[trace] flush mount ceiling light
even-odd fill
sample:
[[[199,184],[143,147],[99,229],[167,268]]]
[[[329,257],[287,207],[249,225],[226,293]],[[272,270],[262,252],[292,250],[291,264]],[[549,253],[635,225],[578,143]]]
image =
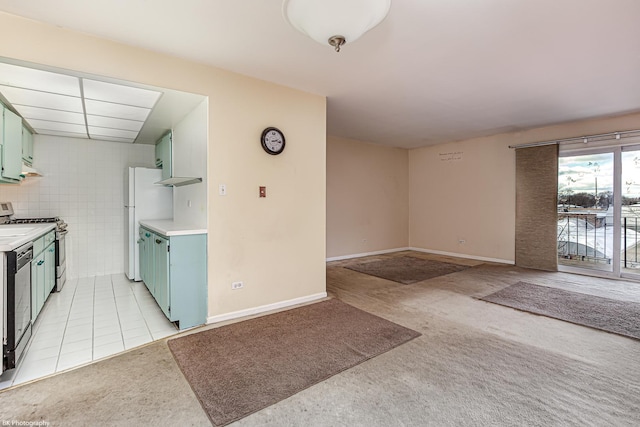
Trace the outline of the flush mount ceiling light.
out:
[[[391,4],[391,0],[283,0],[283,14],[286,20],[296,29],[321,44],[327,43],[335,48],[338,53],[342,45],[353,42],[359,38],[368,31],[378,25],[388,14]]]

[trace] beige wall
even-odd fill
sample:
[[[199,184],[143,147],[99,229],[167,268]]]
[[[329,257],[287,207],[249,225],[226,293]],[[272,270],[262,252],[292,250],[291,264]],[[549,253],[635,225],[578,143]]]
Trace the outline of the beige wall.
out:
[[[367,253],[398,248],[408,247],[408,150],[386,147],[359,141],[329,136],[327,140],[327,257],[332,258],[349,255]]]
[[[640,113],[611,118],[590,120],[558,125],[417,149],[409,151],[410,246],[433,251],[513,262],[515,247],[515,152],[507,146],[535,142],[619,131],[640,129]]]
[[[7,42],[0,45],[0,56],[205,95],[209,97],[208,124],[208,154],[207,173],[210,189],[217,189],[219,183],[227,184],[228,195],[223,197],[210,190],[208,203],[209,315],[214,316],[325,293],[325,191],[326,103],[324,98],[207,66],[88,36],[75,32],[0,13],[0,33]],[[279,127],[287,137],[287,148],[281,156],[271,156],[264,153],[259,143],[260,132],[270,124]],[[245,289],[231,292],[231,281],[245,282]],[[268,198],[258,199],[258,185],[266,185]]]
[[[509,140],[486,138],[481,140],[475,140],[410,150],[409,154],[410,246],[424,249],[507,260],[513,259],[514,243],[515,166],[513,150],[508,148]]]

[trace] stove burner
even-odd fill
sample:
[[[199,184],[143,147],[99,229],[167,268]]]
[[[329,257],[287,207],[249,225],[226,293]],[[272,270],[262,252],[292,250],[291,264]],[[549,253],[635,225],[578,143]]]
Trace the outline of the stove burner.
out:
[[[55,222],[57,223],[62,221],[57,217],[49,217],[47,218],[17,218],[11,219],[7,222],[10,224],[19,224],[40,223],[51,223]]]
[[[2,224],[26,224],[49,223],[56,223],[56,228],[58,232],[62,232],[66,230],[67,224],[63,220],[58,217],[46,217],[42,218],[12,218],[6,221]]]

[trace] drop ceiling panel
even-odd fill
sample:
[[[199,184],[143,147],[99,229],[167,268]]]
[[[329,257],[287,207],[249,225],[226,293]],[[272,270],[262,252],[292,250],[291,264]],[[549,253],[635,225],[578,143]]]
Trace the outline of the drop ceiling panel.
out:
[[[71,123],[84,125],[85,123],[84,115],[80,113],[56,110],[30,106],[18,105],[13,105],[21,116],[29,122],[32,120],[44,120],[68,123]]]
[[[129,130],[139,132],[145,122],[115,118],[101,116],[87,115],[87,123],[89,126],[93,126],[109,128]]]
[[[151,110],[147,108],[136,107],[93,100],[87,99],[85,100],[86,114],[95,115],[139,121],[145,121]]]
[[[89,138],[119,142],[153,144],[206,98],[199,95],[127,82],[95,76],[88,77],[77,72],[15,61],[0,59],[0,93],[2,102],[7,102],[29,125],[37,134],[79,138]],[[86,132],[89,126],[92,130],[91,136]]]
[[[56,94],[45,92],[0,85],[0,91],[9,102],[13,105],[35,106],[44,108],[83,113],[81,98],[65,95]]]
[[[84,95],[86,99],[100,100],[119,104],[150,108],[154,106],[161,94],[160,92],[153,91],[145,89],[103,82],[94,80],[83,79],[83,85]]]
[[[77,97],[81,96],[78,78],[72,76],[40,70],[4,63],[0,63],[0,84],[14,87],[23,88],[73,96]]]
[[[89,132],[91,138],[98,138],[101,136],[106,136],[122,138],[130,138],[135,139],[138,133],[139,132],[117,129],[105,128],[92,126],[88,126]]]
[[[126,143],[132,143],[136,140],[132,138],[120,138],[105,136],[97,136],[92,139],[115,142]]]
[[[86,132],[82,133],[67,132],[61,131],[56,131],[48,129],[46,129],[34,128],[35,131],[40,134],[44,135],[48,135],[64,137],[79,138],[84,139],[88,139],[88,136]]]
[[[70,123],[64,123],[52,121],[42,120],[28,120],[28,122],[34,129],[38,129],[54,131],[58,131],[74,133],[86,133],[86,129],[85,125],[74,124]]]

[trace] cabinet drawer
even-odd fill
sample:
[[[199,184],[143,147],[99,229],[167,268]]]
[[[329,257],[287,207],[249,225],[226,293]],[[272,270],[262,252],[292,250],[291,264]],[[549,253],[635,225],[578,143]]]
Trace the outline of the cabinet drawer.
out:
[[[44,238],[44,247],[48,247],[47,246],[55,241],[55,231],[51,231],[45,235]]]
[[[34,257],[35,257],[41,253],[42,253],[44,249],[47,245],[45,243],[45,237],[47,236],[43,236],[34,241],[33,246],[33,253]]]

